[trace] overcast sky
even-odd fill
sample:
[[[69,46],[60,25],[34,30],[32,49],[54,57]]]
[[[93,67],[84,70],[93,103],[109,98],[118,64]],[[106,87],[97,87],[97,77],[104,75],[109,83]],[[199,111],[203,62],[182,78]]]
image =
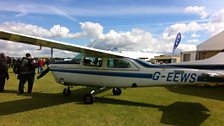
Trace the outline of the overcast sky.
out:
[[[218,0],[215,1],[211,0],[155,0],[93,0],[48,0],[44,1],[30,0],[2,0],[0,3],[0,29],[10,31],[57,40],[79,45],[88,46],[106,50],[116,48],[121,51],[138,51],[165,54],[171,54],[175,38],[179,31],[182,35],[182,40],[176,51],[177,54],[181,51],[194,50],[197,45],[214,35],[224,30],[224,0]],[[44,48],[40,51],[37,46],[33,46],[0,40],[0,52],[3,52],[10,56],[24,56],[26,52],[31,52],[33,56],[50,56],[50,49]],[[72,57],[74,54],[67,51],[55,51],[54,56]]]

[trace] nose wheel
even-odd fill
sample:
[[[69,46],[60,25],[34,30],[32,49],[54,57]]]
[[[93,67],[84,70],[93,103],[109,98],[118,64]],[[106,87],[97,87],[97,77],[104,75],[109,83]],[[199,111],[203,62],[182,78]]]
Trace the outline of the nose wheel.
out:
[[[83,100],[84,104],[93,104],[95,101],[95,96],[94,98],[93,94],[89,93],[91,94],[87,94],[83,96]]]
[[[118,95],[116,96],[121,95],[122,91],[120,88],[113,88],[112,92],[113,94],[114,95]]]
[[[70,96],[71,95],[71,91],[69,87],[67,89],[66,87],[63,91],[63,95],[66,96]]]

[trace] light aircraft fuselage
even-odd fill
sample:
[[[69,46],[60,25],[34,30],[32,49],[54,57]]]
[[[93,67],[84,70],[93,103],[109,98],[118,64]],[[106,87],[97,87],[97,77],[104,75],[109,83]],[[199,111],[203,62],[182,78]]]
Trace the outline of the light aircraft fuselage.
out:
[[[79,59],[75,58],[70,61],[68,61],[57,63],[52,63],[49,67],[55,77],[57,82],[67,85],[82,85],[102,87],[118,87],[122,88],[135,87],[160,86],[165,85],[180,85],[193,84],[208,83],[213,82],[208,80],[210,78],[215,78],[207,74],[209,71],[207,70],[192,69],[180,68],[175,66],[163,65],[156,65],[148,63],[138,59],[124,58],[116,58],[87,56],[83,56]],[[211,70],[210,73],[215,72]]]

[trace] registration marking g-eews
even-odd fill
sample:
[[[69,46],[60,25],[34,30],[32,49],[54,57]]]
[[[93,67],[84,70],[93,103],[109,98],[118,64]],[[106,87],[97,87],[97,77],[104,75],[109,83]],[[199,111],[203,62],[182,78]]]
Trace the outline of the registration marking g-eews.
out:
[[[155,72],[152,77],[153,80],[158,80],[162,78],[166,78],[166,81],[169,82],[188,82],[192,83],[197,81],[197,74],[195,73],[182,73],[174,72],[170,72],[166,75],[161,75],[161,73],[159,72]]]

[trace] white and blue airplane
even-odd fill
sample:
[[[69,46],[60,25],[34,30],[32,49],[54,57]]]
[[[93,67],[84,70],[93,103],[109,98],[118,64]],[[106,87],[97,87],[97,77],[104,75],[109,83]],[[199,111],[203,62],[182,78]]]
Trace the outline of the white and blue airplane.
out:
[[[186,62],[177,64],[163,65],[159,65],[151,64],[142,60],[129,57],[117,52],[106,51],[82,46],[75,45],[57,41],[36,37],[22,34],[5,31],[0,31],[0,39],[5,40],[22,43],[36,45],[42,47],[47,47],[70,51],[81,53],[69,61],[58,62],[50,64],[47,69],[38,76],[38,79],[45,75],[50,70],[54,76],[56,81],[61,84],[67,86],[63,91],[63,95],[70,95],[71,91],[70,88],[75,85],[87,86],[100,87],[96,90],[89,92],[83,96],[83,100],[85,104],[91,104],[95,102],[94,94],[99,91],[103,90],[107,88],[113,88],[112,92],[115,95],[121,95],[121,88],[145,87],[154,86],[179,85],[193,85],[197,84],[220,83],[224,83],[224,52],[221,52],[215,56],[209,59],[190,62]]]

